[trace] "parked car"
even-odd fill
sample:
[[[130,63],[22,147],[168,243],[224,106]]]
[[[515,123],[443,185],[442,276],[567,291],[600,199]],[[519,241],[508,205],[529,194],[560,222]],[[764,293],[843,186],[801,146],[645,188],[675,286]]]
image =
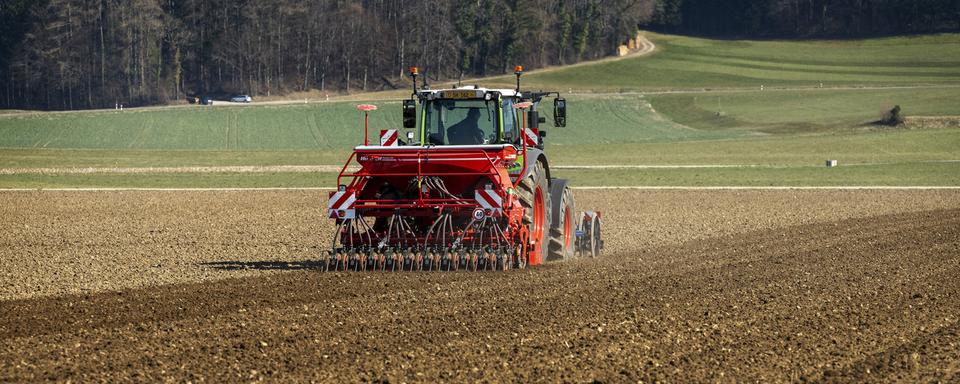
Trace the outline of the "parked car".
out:
[[[249,103],[253,100],[252,99],[249,95],[239,95],[231,98],[231,102],[240,102]]]

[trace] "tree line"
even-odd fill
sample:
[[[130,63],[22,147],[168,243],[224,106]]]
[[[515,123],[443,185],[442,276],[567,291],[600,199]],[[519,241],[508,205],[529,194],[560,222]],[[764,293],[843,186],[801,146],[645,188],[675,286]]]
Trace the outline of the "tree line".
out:
[[[251,94],[255,97],[313,90],[348,92],[406,87],[405,70],[417,64],[428,82],[510,72],[516,63],[530,68],[571,63],[609,55],[639,28],[705,35],[771,36],[838,36],[949,31],[960,29],[960,1],[956,0],[487,0],[332,0],[310,1],[286,0],[5,0],[0,3],[0,108],[77,109],[165,103],[199,95]]]
[[[418,65],[427,81],[506,72],[518,63],[533,68],[551,64],[560,64],[606,56],[648,16],[649,4],[641,1],[547,0],[326,0],[322,1],[260,0],[5,0],[0,11],[0,87],[0,102],[4,108],[74,109],[112,107],[116,104],[141,105],[180,100],[193,95],[247,93],[256,96],[313,90],[352,91],[405,87],[404,73],[409,66]]]
[[[817,37],[857,37],[925,33],[947,31],[960,31],[960,0],[723,0],[661,0],[657,2],[654,19],[649,23],[657,28],[668,31],[709,36],[746,37],[781,37],[794,38]]]

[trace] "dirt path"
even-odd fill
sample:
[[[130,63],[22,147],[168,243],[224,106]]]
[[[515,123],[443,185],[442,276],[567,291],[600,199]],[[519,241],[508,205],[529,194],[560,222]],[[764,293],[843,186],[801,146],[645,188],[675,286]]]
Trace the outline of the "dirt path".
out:
[[[308,270],[189,284],[169,285],[112,293],[0,301],[0,381],[72,380],[77,381],[213,381],[284,380],[425,382],[502,381],[676,381],[824,381],[863,382],[957,380],[960,337],[960,210],[948,209],[866,217],[737,234],[658,247],[628,249],[617,246],[604,258],[563,263],[515,273],[393,274],[320,273]],[[270,264],[238,263],[245,268],[274,269]]]

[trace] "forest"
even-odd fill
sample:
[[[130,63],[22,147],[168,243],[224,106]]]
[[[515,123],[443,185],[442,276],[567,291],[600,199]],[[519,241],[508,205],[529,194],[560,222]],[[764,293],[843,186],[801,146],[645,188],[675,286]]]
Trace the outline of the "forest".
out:
[[[960,0],[459,0],[445,1],[409,0],[6,0],[0,3],[0,109],[64,110],[114,107],[118,103],[133,106],[179,102],[197,95],[226,95],[243,93],[258,97],[312,91],[336,93],[366,91],[406,87],[405,70],[417,65],[428,82],[509,72],[516,63],[531,68],[572,63],[612,55],[617,46],[640,29],[708,36],[766,38],[831,38],[960,31]]]

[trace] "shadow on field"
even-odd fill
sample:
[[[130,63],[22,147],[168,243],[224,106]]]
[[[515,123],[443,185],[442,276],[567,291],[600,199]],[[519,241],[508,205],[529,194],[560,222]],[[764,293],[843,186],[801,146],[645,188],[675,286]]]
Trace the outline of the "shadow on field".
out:
[[[231,271],[238,270],[304,270],[323,269],[324,263],[320,261],[294,261],[290,262],[282,261],[250,261],[246,262],[238,261],[223,261],[221,262],[210,262],[200,263],[201,266],[219,270]]]

